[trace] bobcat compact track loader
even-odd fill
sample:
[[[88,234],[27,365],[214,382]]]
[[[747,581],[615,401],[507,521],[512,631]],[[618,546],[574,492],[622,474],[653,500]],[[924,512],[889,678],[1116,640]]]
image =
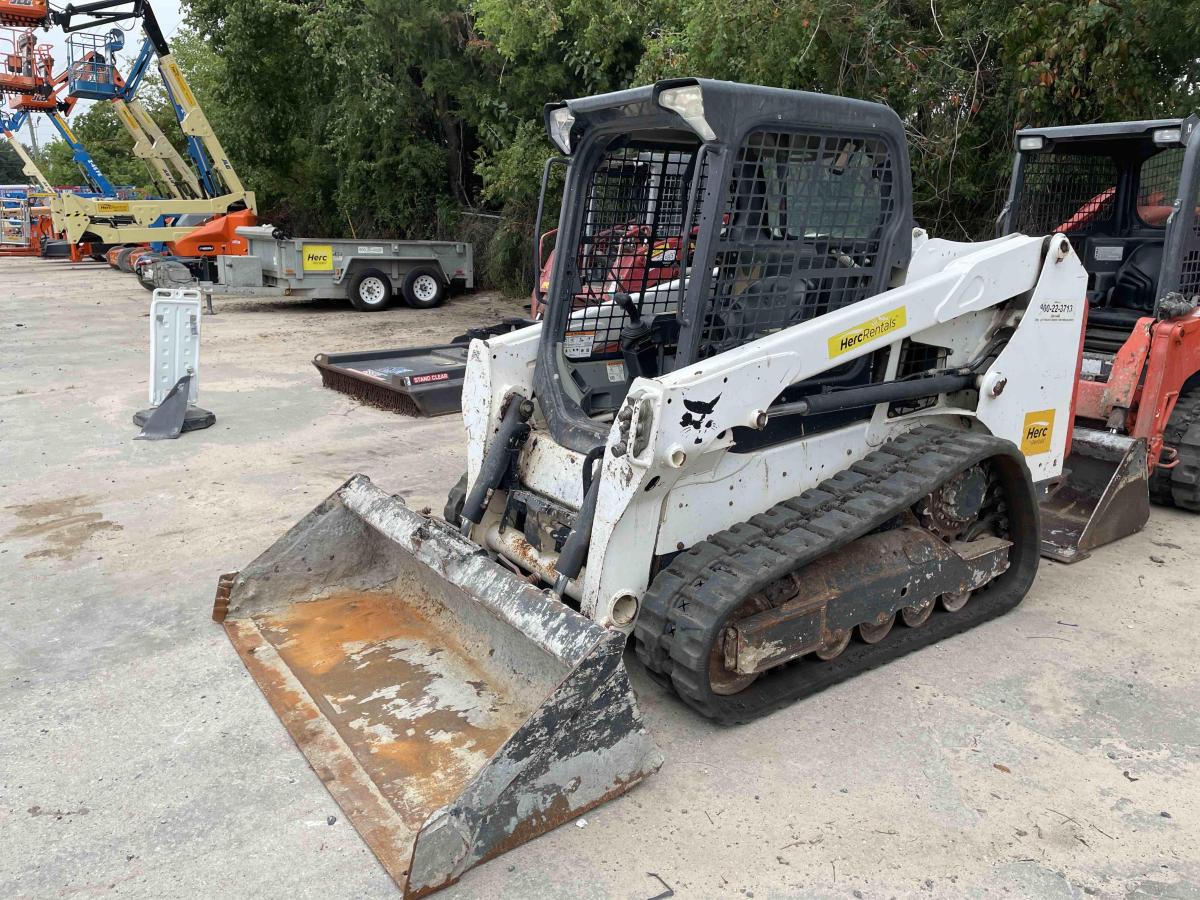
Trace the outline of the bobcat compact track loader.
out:
[[[621,658],[628,640],[648,670],[700,713],[722,723],[741,722],[1003,613],[1024,598],[1039,561],[1038,486],[1059,477],[1067,450],[1087,276],[1065,238],[1015,235],[976,245],[933,240],[913,227],[908,156],[901,121],[885,106],[821,95],[686,78],[555,105],[546,112],[549,135],[569,161],[555,261],[542,323],[470,344],[463,399],[468,469],[440,519],[420,514],[360,475],[351,479],[248,567],[221,579],[214,613],[297,744],[407,896],[421,896],[458,879],[467,869],[628,790],[662,763],[641,719]],[[593,291],[588,276],[613,231],[631,221],[682,254],[676,278],[624,271],[607,294]],[[648,266],[653,253],[626,253],[623,258]]]

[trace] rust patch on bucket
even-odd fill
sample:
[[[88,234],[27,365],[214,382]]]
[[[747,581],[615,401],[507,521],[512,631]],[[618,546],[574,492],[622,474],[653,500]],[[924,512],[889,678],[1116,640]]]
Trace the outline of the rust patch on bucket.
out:
[[[454,800],[469,781],[530,714],[459,643],[448,626],[428,618],[394,595],[344,591],[315,601],[292,604],[276,614],[254,617],[262,638],[272,646],[384,796],[415,834],[431,812]]]

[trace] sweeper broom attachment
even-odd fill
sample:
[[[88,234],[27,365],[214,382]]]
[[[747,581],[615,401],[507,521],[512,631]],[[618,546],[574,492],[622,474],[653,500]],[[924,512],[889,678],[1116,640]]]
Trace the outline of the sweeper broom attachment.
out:
[[[313,362],[321,374],[323,386],[345,394],[371,406],[413,417],[433,417],[460,411],[469,342],[474,339],[484,340],[535,324],[534,320],[512,317],[492,325],[475,328],[454,338],[450,344],[425,347],[317,354]]]
[[[323,386],[375,407],[411,417],[434,417],[459,411],[468,350],[468,344],[452,344],[433,347],[319,354],[312,361],[320,372]]]
[[[418,897],[454,882],[467,870],[626,791],[661,765],[661,755],[645,733],[622,660],[624,634],[600,627],[493,561],[447,524],[417,514],[361,476],[353,477],[244,570],[222,577],[214,611],[252,675],[312,766],[407,898]]]

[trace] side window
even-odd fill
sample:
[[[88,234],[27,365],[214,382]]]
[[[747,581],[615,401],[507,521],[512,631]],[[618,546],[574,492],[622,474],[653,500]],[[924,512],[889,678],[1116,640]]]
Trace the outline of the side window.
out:
[[[677,286],[680,276],[681,234],[696,149],[681,149],[678,144],[658,145],[649,142],[621,143],[600,158],[584,186],[579,241],[572,258],[581,283],[576,294],[554,298],[551,302],[567,302],[578,315],[564,322],[564,357],[573,361],[619,358],[618,342],[625,314],[611,299],[617,290],[639,298],[647,292]]]
[[[1035,237],[1060,232],[1070,235],[1087,235],[1112,222],[1114,218],[1118,169],[1111,157],[1061,153],[1031,153],[1026,156],[1016,227],[1019,232]]]
[[[874,137],[760,130],[750,133],[738,152],[726,196],[723,223],[703,311],[698,357],[705,358],[859,301],[883,289],[885,264],[879,258],[883,236],[895,216],[894,172],[886,144]]]
[[[1200,294],[1200,203],[1192,208],[1192,218],[1191,227],[1183,231],[1180,238],[1182,254],[1177,290],[1187,298]],[[1181,192],[1189,205],[1195,203],[1197,193],[1200,188],[1200,178],[1193,174],[1193,183],[1185,187]],[[1183,221],[1186,222],[1186,208]]]
[[[1178,196],[1180,178],[1185,152],[1183,148],[1171,148],[1160,152],[1144,161],[1140,167],[1137,196],[1137,210],[1139,218],[1144,224],[1154,227],[1164,227]]]

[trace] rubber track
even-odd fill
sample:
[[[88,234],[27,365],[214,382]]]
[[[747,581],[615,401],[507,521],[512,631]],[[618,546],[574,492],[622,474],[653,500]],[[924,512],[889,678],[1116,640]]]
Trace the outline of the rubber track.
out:
[[[659,681],[668,676],[680,698],[706,716],[727,725],[751,720],[890,660],[979,624],[1018,605],[1032,583],[1038,563],[1039,521],[1031,480],[1022,456],[1009,441],[930,424],[901,436],[809,491],[719,533],[676,557],[654,580],[644,599],[635,632],[637,654]],[[808,656],[766,673],[743,692],[730,696],[713,695],[709,689],[707,667],[713,632],[742,599],[803,566],[886,524],[956,473],[988,458],[1009,459],[1004,478],[1010,521],[1021,542],[1013,547],[1010,570],[974,595],[965,608],[952,614],[939,610],[920,628],[895,627],[885,640],[872,646],[855,640],[837,659],[825,663]]]
[[[468,486],[467,482],[468,476],[465,472],[448,493],[447,501],[443,511],[443,519],[455,527],[459,526]]]
[[[1185,394],[1177,400],[1164,433],[1164,443],[1176,449],[1179,455],[1179,463],[1171,469],[1157,469],[1152,475],[1150,481],[1150,495],[1155,502],[1193,512],[1200,512],[1200,445],[1188,440],[1188,435],[1193,425],[1200,423],[1200,389]]]

